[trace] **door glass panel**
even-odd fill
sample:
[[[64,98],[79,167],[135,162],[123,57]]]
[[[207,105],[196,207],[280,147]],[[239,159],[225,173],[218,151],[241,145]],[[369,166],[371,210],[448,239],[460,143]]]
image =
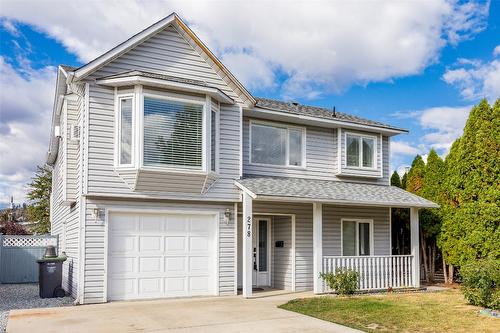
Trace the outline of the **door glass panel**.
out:
[[[356,222],[354,221],[343,221],[342,228],[342,236],[343,256],[354,256],[357,254],[355,253],[356,245],[355,239],[356,233]]]
[[[267,251],[268,245],[267,238],[268,234],[267,225],[267,220],[259,220],[259,228],[258,232],[259,236],[258,235],[259,241],[259,254],[258,252],[259,260],[259,272],[263,272],[267,271]]]
[[[359,223],[359,255],[370,255],[370,236],[369,238],[370,232],[370,224],[368,223]]]

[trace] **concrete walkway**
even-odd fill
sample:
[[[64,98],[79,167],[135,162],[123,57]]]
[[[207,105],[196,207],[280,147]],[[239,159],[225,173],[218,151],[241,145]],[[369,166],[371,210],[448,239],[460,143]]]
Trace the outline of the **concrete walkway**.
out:
[[[240,297],[224,297],[143,301],[115,302],[104,304],[56,308],[21,310],[10,311],[7,333],[28,332],[55,332],[59,333],[98,332],[238,332],[260,333],[265,332],[360,332],[346,327],[277,308],[277,306],[295,298],[313,296],[309,293],[271,295],[249,299],[244,299]]]

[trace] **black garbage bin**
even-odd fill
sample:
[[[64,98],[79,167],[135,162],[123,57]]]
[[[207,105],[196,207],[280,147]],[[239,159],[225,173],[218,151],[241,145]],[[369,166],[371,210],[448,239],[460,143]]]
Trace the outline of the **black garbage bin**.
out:
[[[56,256],[54,247],[48,245],[44,257],[36,261],[39,265],[39,297],[44,298],[65,297],[65,292],[61,286],[62,282],[62,264],[67,259],[65,255],[60,256]]]

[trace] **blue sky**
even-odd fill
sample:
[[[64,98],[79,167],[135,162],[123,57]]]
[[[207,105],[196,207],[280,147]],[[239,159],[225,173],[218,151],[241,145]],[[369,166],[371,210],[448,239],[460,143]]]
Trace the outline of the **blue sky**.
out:
[[[409,165],[417,153],[425,155],[432,146],[444,157],[453,139],[460,135],[470,107],[485,97],[491,102],[500,96],[500,2],[440,0],[421,2],[360,2],[356,3],[315,1],[297,2],[285,7],[282,1],[260,2],[219,2],[202,3],[187,1],[111,1],[106,3],[94,1],[49,1],[42,5],[35,1],[15,1],[5,0],[1,13],[0,42],[1,85],[0,90],[0,206],[5,205],[13,194],[16,202],[24,201],[25,185],[37,165],[43,163],[47,148],[56,66],[60,64],[79,66],[164,16],[176,11],[249,89],[256,96],[298,101],[302,103],[323,106],[409,129],[411,134],[394,137],[391,149],[391,167],[397,169]]]

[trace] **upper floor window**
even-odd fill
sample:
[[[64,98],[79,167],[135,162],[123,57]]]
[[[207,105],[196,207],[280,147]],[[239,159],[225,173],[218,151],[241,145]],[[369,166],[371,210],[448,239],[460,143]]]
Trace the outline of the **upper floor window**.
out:
[[[347,167],[368,168],[372,169],[375,168],[376,152],[376,137],[356,134],[347,133],[346,136],[346,163]]]
[[[202,169],[203,153],[203,104],[148,97],[144,97],[144,127],[143,162],[145,166],[157,166],[192,169]]]
[[[124,97],[119,99],[119,128],[118,149],[119,153],[118,156],[120,165],[128,165],[132,164],[132,144],[133,140],[132,131],[132,118],[133,116],[132,111],[133,97]]]
[[[305,167],[305,130],[302,128],[264,123],[257,123],[251,122],[250,127],[250,163],[286,166]]]

